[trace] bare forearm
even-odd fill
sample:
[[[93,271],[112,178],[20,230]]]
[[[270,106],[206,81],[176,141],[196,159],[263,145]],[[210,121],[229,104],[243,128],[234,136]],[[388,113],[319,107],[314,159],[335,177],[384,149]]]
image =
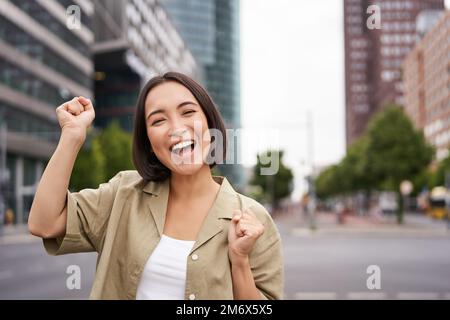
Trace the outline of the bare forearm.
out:
[[[243,258],[238,261],[234,261],[231,266],[234,300],[258,300],[262,299],[261,292],[257,289],[250,266],[250,263],[248,257]]]
[[[84,141],[84,138],[62,131],[60,139],[56,149],[47,166],[40,180],[29,215],[29,223],[30,230],[39,231],[36,233],[43,233],[52,229],[64,208],[66,204],[66,194],[74,164],[78,153]]]

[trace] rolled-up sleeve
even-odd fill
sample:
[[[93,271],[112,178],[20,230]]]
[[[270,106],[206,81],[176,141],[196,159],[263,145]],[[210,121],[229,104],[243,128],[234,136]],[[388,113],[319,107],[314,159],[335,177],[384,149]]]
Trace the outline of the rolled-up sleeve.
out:
[[[265,231],[257,241],[253,250],[250,256],[250,262],[252,271],[256,286],[261,293],[262,299],[274,299],[278,300],[283,298],[284,286],[284,269],[282,247],[281,237],[275,224],[265,209],[261,208],[261,207],[252,207],[251,210],[255,212],[259,211],[259,218],[262,215],[266,216],[264,223],[265,227]]]
[[[53,255],[59,255],[71,253],[99,251],[113,205],[116,192],[120,181],[121,174],[120,172],[107,183],[103,183],[96,189],[84,189],[78,192],[71,193],[68,189],[67,194],[67,213],[66,232],[64,237],[47,239],[43,239],[44,246],[48,254]]]

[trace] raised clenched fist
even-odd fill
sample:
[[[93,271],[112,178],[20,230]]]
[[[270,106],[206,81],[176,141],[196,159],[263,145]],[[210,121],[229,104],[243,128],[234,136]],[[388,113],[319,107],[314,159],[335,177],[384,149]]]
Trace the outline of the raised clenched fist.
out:
[[[81,139],[85,138],[86,134],[87,128],[89,128],[95,118],[95,114],[92,102],[88,99],[81,96],[80,97],[76,97],[69,101],[64,103],[57,108],[56,111],[58,121],[62,130],[68,132],[73,135]]]

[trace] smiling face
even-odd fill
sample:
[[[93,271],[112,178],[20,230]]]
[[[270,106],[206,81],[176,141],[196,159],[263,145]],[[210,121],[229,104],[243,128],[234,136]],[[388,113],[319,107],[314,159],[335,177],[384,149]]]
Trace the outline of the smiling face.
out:
[[[159,161],[173,173],[188,175],[194,174],[203,166],[207,166],[205,161],[209,151],[210,141],[207,119],[199,103],[192,93],[183,85],[174,81],[166,81],[152,88],[145,99],[145,107],[146,129],[148,138],[152,149]]]

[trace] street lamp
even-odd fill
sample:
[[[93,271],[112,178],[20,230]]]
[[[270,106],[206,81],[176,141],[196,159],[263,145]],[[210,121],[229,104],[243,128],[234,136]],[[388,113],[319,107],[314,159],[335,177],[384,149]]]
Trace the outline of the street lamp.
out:
[[[406,200],[410,199],[408,197],[412,191],[413,190],[413,186],[412,182],[408,180],[405,180],[401,182],[400,186],[400,190],[403,200],[402,198],[403,206],[403,216],[408,207],[408,202],[410,202]]]
[[[305,123],[307,139],[307,149],[308,155],[306,161],[306,166],[309,167],[309,172],[304,178],[307,184],[307,191],[308,199],[306,207],[307,215],[308,213],[309,226],[311,230],[316,229],[316,195],[314,181],[314,159],[313,126],[312,112],[308,110],[306,115],[306,119]],[[304,163],[302,160],[302,164]]]
[[[308,184],[308,199],[307,208],[309,220],[309,226],[311,230],[315,230],[316,228],[316,218],[315,214],[316,212],[316,197],[314,184],[314,180],[312,174],[306,177],[306,180]]]

